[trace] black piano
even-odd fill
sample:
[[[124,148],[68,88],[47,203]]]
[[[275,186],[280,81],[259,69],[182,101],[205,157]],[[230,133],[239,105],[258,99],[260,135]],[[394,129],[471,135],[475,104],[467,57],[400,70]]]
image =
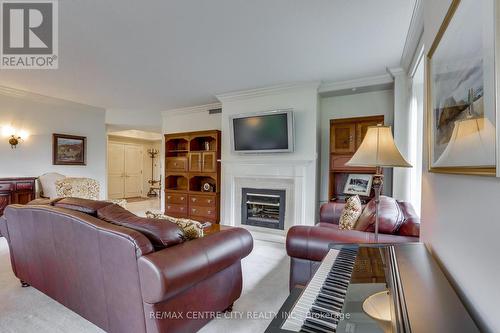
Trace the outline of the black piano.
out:
[[[295,288],[267,329],[265,333],[290,333],[294,332],[311,333],[407,333],[411,332],[425,333],[480,332],[476,325],[439,267],[423,244],[418,243],[398,244],[345,244],[333,245],[313,277],[305,288]]]

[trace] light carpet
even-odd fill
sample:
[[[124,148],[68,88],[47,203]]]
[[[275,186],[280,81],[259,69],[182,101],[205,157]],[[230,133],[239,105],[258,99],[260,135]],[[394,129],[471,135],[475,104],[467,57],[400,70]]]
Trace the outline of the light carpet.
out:
[[[236,332],[249,333],[263,332],[270,322],[272,313],[278,310],[288,295],[288,283],[289,261],[284,248],[284,244],[260,241],[255,241],[255,245],[251,254],[242,261],[243,281],[243,294],[235,304],[231,317],[213,320],[199,331],[203,333],[232,333]],[[22,288],[19,282],[12,272],[10,262],[7,243],[4,237],[0,237],[0,332],[9,333],[55,333],[104,332],[104,331],[32,287]]]

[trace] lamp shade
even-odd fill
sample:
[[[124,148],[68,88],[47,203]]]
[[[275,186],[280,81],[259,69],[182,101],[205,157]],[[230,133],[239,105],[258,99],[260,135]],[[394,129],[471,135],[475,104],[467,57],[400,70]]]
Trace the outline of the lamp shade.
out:
[[[435,167],[458,166],[466,166],[471,165],[485,167],[494,166],[496,157],[495,152],[495,129],[488,118],[472,118],[461,120],[455,122],[454,128],[449,142],[442,154],[434,164]]]
[[[393,138],[390,126],[369,126],[365,136],[360,146],[356,152],[346,164],[348,166],[379,167],[412,167],[404,158],[396,146]]]

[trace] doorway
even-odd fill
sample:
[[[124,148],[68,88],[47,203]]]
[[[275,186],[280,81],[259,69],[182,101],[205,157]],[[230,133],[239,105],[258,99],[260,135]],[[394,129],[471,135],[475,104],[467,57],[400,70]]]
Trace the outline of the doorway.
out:
[[[128,143],[108,142],[108,197],[111,199],[116,199],[138,197],[143,197],[143,164],[144,156],[143,145]]]

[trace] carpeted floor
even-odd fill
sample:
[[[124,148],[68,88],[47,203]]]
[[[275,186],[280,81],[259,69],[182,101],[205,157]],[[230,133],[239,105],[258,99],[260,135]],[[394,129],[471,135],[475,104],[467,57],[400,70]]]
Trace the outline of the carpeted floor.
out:
[[[224,318],[215,320],[206,325],[200,332],[205,333],[254,333],[263,332],[269,323],[272,313],[278,310],[288,295],[288,282],[289,262],[283,244],[260,241],[255,241],[254,249],[250,255],[243,260],[243,294],[235,304],[232,318]],[[6,240],[0,236],[0,332],[7,333],[58,333],[103,332],[102,330],[73,312],[32,287],[22,288],[19,282],[12,273]]]

